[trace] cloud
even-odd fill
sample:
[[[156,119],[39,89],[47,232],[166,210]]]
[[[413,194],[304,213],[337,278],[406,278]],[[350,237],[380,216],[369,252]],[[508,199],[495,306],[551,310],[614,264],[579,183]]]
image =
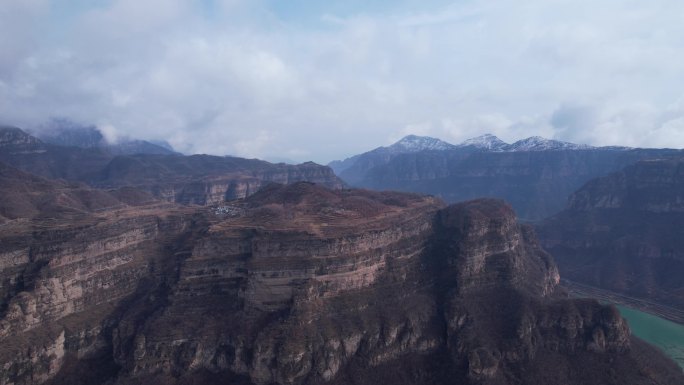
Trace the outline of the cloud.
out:
[[[524,2],[475,0],[455,3],[435,0],[421,3],[404,1],[383,5],[335,1],[312,4],[299,0],[289,9],[275,0],[175,0],[74,2],[67,13],[58,0],[7,0],[0,9],[0,120],[25,127],[37,126],[56,116],[115,128],[116,135],[167,140],[180,151],[268,158],[286,157],[324,162],[387,144],[412,130],[455,142],[490,131],[510,142],[533,134],[598,145],[665,146],[684,147],[682,128],[684,88],[681,14],[684,4],[675,0],[655,0],[650,2],[542,0]]]
[[[572,141],[584,142],[591,141],[592,138],[587,138],[587,134],[591,132],[597,127],[597,120],[596,112],[593,107],[588,106],[563,104],[551,114],[550,122],[554,130],[554,136]]]

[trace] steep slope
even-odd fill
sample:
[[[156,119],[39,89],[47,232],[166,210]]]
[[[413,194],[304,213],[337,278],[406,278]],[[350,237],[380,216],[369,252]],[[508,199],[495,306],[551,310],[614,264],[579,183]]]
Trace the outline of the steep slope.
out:
[[[684,182],[684,159],[643,161],[611,175],[591,181],[571,196],[567,209],[547,220],[539,226],[540,235],[546,248],[550,250],[557,259],[563,275],[569,279],[633,296],[647,299],[684,309]]]
[[[614,172],[638,160],[681,155],[682,151],[663,149],[630,149],[618,147],[594,148],[587,146],[533,137],[508,145],[490,134],[466,141],[455,148],[437,151],[423,151],[407,153],[366,153],[350,159],[354,162],[339,173],[340,177],[351,185],[379,190],[397,190],[435,195],[449,202],[457,202],[480,197],[491,197],[503,199],[511,203],[520,217],[526,220],[539,220],[563,210],[569,195],[591,179]]]
[[[200,155],[193,156],[144,154],[115,156],[105,149],[70,147],[47,144],[17,128],[0,128],[0,160],[19,169],[47,178],[83,182],[95,187],[113,189],[132,186],[165,200],[185,204],[211,204],[242,197],[254,193],[262,186],[272,182],[285,183],[304,181],[319,183],[331,188],[340,188],[345,185],[329,168],[309,162],[298,165],[274,164],[254,159]]]
[[[51,226],[37,219],[0,233],[0,275],[12,269],[22,271],[0,317],[0,384],[190,384],[322,384],[446,384],[451,383],[474,384],[682,384],[682,371],[655,350],[630,337],[627,326],[616,310],[593,301],[564,299],[557,290],[558,274],[551,257],[540,249],[530,228],[517,224],[511,207],[497,200],[480,200],[447,207],[434,198],[408,194],[354,190],[329,190],[306,182],[284,186],[271,185],[248,198],[216,209],[161,206],[107,211]]]

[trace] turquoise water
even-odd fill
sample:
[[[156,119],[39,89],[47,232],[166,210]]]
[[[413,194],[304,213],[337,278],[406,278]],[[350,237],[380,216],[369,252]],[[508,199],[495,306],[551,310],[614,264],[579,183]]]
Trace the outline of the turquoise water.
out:
[[[624,318],[628,321],[632,334],[658,347],[662,350],[684,368],[684,326],[664,319],[657,316],[619,305],[616,305]]]

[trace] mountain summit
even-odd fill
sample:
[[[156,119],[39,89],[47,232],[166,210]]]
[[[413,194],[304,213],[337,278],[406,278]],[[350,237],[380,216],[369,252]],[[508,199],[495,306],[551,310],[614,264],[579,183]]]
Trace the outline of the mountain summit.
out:
[[[456,147],[474,147],[478,149],[486,150],[491,151],[505,151],[509,144],[503,141],[494,135],[490,134],[485,134],[480,136],[469,139],[464,141]]]
[[[407,135],[397,142],[385,148],[397,153],[409,153],[427,150],[436,150],[438,151],[454,149],[456,146],[436,138],[425,136]]]

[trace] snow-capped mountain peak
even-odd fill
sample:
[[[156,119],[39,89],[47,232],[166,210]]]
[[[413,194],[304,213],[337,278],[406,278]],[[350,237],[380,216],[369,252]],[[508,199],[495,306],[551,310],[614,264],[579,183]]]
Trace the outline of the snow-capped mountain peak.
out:
[[[453,149],[455,146],[439,139],[425,136],[408,135],[390,146],[385,148],[394,152],[400,152],[404,153],[417,152],[427,150],[435,150],[439,151]]]
[[[538,136],[535,136],[520,140],[510,145],[507,149],[507,151],[535,151],[558,150],[579,150],[592,148],[592,146],[548,139]]]
[[[486,134],[466,140],[458,145],[458,147],[474,147],[480,149],[492,151],[504,151],[508,144],[498,138],[494,135],[490,134]]]

